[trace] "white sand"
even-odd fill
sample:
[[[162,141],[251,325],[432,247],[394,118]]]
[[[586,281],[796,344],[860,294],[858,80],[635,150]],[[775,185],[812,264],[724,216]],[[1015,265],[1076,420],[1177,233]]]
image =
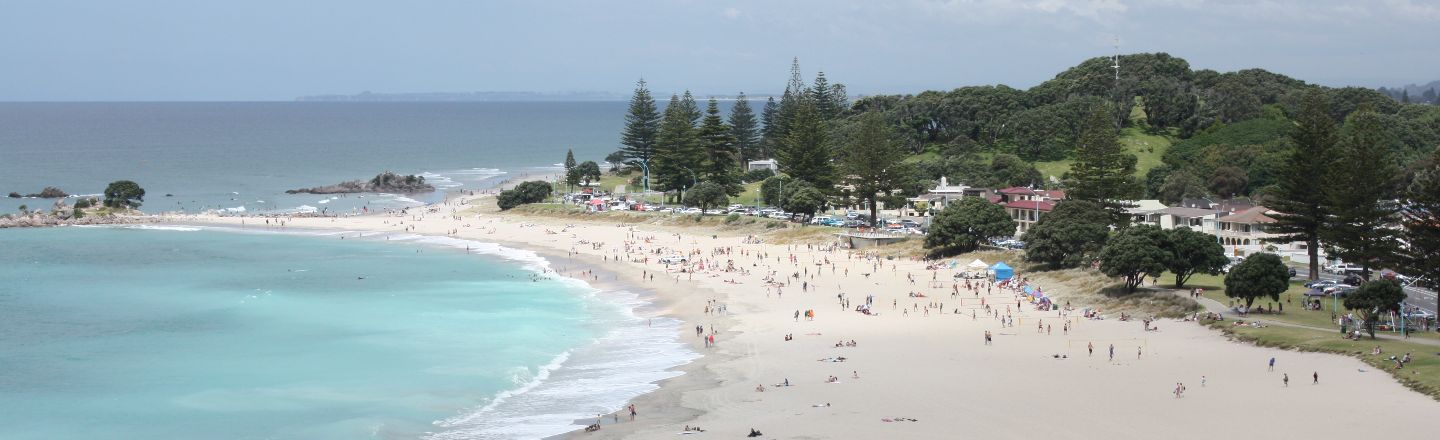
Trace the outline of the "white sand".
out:
[[[823,252],[764,244],[743,244],[738,236],[711,237],[704,228],[635,227],[487,213],[456,219],[451,214],[464,205],[412,209],[410,215],[290,219],[285,227],[445,234],[457,228],[459,237],[523,247],[555,255],[575,254],[574,261],[558,261],[555,267],[584,262],[622,275],[620,281],[658,290],[669,314],[687,322],[680,336],[707,356],[683,369],[688,374],[663,383],[660,390],[637,399],[639,418],[573,437],[674,438],[684,425],[701,426],[701,437],[741,438],[755,427],[767,438],[1206,438],[1235,437],[1264,439],[1374,437],[1419,438],[1434,431],[1432,417],[1440,412],[1440,403],[1405,388],[1385,373],[1348,357],[1260,348],[1228,341],[1218,333],[1189,322],[1159,321],[1160,332],[1143,332],[1140,322],[1099,321],[1071,318],[1074,326],[1066,336],[1056,312],[1036,312],[1028,304],[1015,316],[1016,326],[1004,328],[981,309],[975,321],[968,314],[979,302],[967,291],[952,299],[948,282],[940,289],[928,287],[933,272],[917,261],[886,261],[877,272],[870,261],[849,258],[845,251]],[[720,268],[690,275],[666,272],[653,252],[661,247],[694,251]],[[782,298],[767,289],[762,279],[771,270],[783,277],[807,268],[810,274],[784,288]],[[878,317],[841,309],[835,295],[844,292],[855,307],[873,293]],[[692,329],[696,325],[715,326],[718,347],[705,349]],[[241,218],[197,216],[174,221],[238,225]],[[1015,297],[997,290],[986,302],[1014,309]],[[710,298],[728,306],[729,317],[703,313]],[[815,320],[793,320],[795,310],[815,309]],[[922,312],[927,301],[944,302],[945,312]],[[923,307],[904,316],[892,303]],[[724,272],[727,259],[751,273]],[[1182,399],[1172,395],[1177,381],[1188,387]],[[1052,326],[1050,335],[1036,332],[1039,319]],[[839,340],[856,340],[858,347],[834,348]],[[995,333],[994,346],[983,345],[984,331]],[[844,363],[816,361],[834,355],[848,358]],[[248,218],[246,227],[263,227],[264,219]],[[711,256],[719,247],[732,250],[730,256]],[[638,280],[642,272],[656,274],[654,282]],[[925,292],[930,298],[909,298],[909,291]],[[1277,357],[1275,372],[1267,372],[1266,362]],[[1116,360],[1108,360],[1108,345],[1115,344]],[[1085,355],[1088,341],[1097,347],[1093,357]],[[580,241],[605,243],[598,251]],[[802,293],[801,280],[818,287]],[[881,419],[898,417],[919,421],[886,422]],[[1320,384],[1311,385],[1311,373],[1319,372]],[[780,261],[794,253],[800,264]],[[772,387],[788,378],[793,387]],[[947,280],[952,271],[941,271],[939,280]],[[827,257],[833,265],[816,266]],[[1280,380],[1288,372],[1289,388]],[[825,383],[832,374],[840,383]]]

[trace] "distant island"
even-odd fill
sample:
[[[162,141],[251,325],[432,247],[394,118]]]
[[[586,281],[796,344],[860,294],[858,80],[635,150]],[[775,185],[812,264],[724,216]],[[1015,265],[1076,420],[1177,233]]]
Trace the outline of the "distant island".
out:
[[[296,101],[307,102],[503,102],[526,101],[624,101],[624,96],[607,92],[589,91],[565,92],[503,92],[497,91],[453,93],[441,92],[405,93],[375,93],[366,91],[357,94],[347,95],[336,94],[304,96],[296,98]]]
[[[433,192],[437,188],[425,182],[424,176],[410,175],[403,176],[387,171],[367,181],[355,180],[327,186],[287,190],[286,194],[337,194],[360,193],[420,193]]]
[[[70,195],[56,187],[46,187],[39,193],[33,193],[23,196],[17,192],[12,192],[8,194],[8,197],[13,198],[43,198],[47,199],[54,198],[64,198]]]

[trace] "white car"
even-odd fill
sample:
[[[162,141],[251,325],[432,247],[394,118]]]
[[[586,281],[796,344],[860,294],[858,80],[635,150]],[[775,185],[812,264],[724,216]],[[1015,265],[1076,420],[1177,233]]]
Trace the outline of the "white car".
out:
[[[659,259],[659,262],[666,265],[673,264],[682,264],[687,262],[686,256],[678,255],[670,255]]]
[[[703,212],[701,209],[692,207],[693,208],[687,208],[679,212],[679,213],[684,214],[700,214]]]
[[[788,220],[790,217],[790,215],[786,213],[777,211],[770,214],[767,217],[774,219],[784,220]]]
[[[710,215],[722,215],[726,214],[726,212],[718,209],[710,209],[712,210],[708,210],[704,211],[705,214]]]

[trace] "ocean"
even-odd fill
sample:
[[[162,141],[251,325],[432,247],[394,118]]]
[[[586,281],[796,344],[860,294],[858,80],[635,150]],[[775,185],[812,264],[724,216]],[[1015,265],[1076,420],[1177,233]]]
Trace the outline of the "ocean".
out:
[[[176,211],[277,212],[307,211],[346,212],[368,205],[371,209],[406,206],[439,200],[442,194],[344,196],[288,195],[283,191],[367,179],[385,171],[426,176],[439,190],[486,188],[519,173],[558,170],[567,150],[573,150],[578,161],[593,160],[603,164],[604,157],[618,149],[626,102],[520,102],[378,103],[261,102],[255,103],[0,103],[0,195],[37,193],[49,185],[77,195],[99,195],[112,180],[133,180],[147,191],[142,210],[149,212]],[[32,209],[49,207],[54,200],[0,198],[0,213],[14,212],[22,203]]]
[[[550,262],[530,252],[476,241],[394,234],[362,237],[340,231],[293,233],[189,226],[119,226],[0,230],[0,439],[529,439],[567,432],[575,420],[615,410],[698,356],[677,339],[678,321],[641,318],[653,312],[635,291],[596,289],[579,280],[543,275]],[[109,180],[132,179],[146,188],[145,211],[293,212],[310,206],[335,212],[414,205],[443,198],[443,192],[422,195],[286,196],[284,190],[370,177],[379,172],[422,173],[443,189],[486,189],[510,175],[551,170],[572,147],[579,160],[599,160],[615,149],[625,103],[148,103],[0,104],[0,192],[33,192],[55,185],[73,194],[98,194]],[[0,199],[0,209],[11,212],[20,204],[43,208],[49,201]]]

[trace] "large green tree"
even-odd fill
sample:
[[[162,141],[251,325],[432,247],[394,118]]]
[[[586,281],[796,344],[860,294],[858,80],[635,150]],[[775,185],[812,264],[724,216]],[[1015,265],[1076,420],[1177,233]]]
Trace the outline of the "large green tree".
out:
[[[774,143],[777,149],[783,149],[789,137],[792,126],[800,111],[802,106],[810,105],[810,111],[814,112],[813,104],[810,99],[809,92],[802,78],[797,57],[792,62],[789,79],[779,102],[773,121],[767,123],[773,122],[774,128],[768,132],[773,136]]]
[[[777,174],[762,181],[760,190],[761,192],[761,199],[764,204],[772,206],[780,206],[784,198],[784,193],[787,186],[792,186],[798,182],[786,174]]]
[[[585,186],[589,186],[591,182],[598,181],[602,176],[602,172],[596,162],[592,161],[585,161],[575,166],[572,171],[576,176],[577,183]]]
[[[1024,233],[1023,239],[1026,244],[1025,261],[1049,264],[1058,267],[1074,267],[1090,263],[1106,242],[1109,234],[1110,214],[1097,203],[1081,200],[1066,200],[1058,203],[1051,212],[1044,215]]]
[[[924,242],[925,247],[931,250],[931,256],[945,256],[977,250],[979,244],[994,238],[1011,236],[1015,230],[1015,222],[1001,206],[980,198],[971,197],[950,204],[934,218]]]
[[[1289,269],[1277,255],[1266,253],[1256,253],[1249,256],[1231,269],[1224,279],[1225,293],[1227,297],[1244,300],[1247,310],[1258,298],[1269,298],[1274,301],[1279,301],[1279,295],[1289,289]]]
[[[649,167],[656,153],[657,137],[660,129],[661,119],[654,100],[643,79],[638,82],[629,104],[629,108],[625,120],[625,126],[621,136],[622,152],[628,163]]]
[[[1372,339],[1375,338],[1374,330],[1375,324],[1378,318],[1387,314],[1399,312],[1401,304],[1407,296],[1402,287],[1395,280],[1381,279],[1365,283],[1345,298],[1343,304],[1346,308],[1359,314],[1362,318],[1366,328]]]
[[[728,118],[728,123],[730,127],[730,134],[740,155],[740,166],[745,166],[748,161],[762,159],[761,142],[761,130],[758,125],[756,117],[748,102],[746,95],[742,92],[738,96],[730,111]]]
[[[1044,184],[1044,180],[1041,174],[1033,164],[1026,162],[1018,156],[1007,154],[997,154],[992,158],[989,170],[990,181],[998,187],[1012,187],[1017,186],[1038,187]]]
[[[1170,255],[1165,264],[1168,271],[1174,274],[1176,287],[1181,289],[1193,274],[1204,273],[1215,275],[1219,273],[1229,261],[1226,256],[1224,247],[1211,235],[1183,227],[1178,227],[1167,232],[1168,248]]]
[[[1405,264],[1408,274],[1433,280],[1440,280],[1440,147],[1433,153],[1431,165],[1416,175],[1408,190],[1409,202],[1403,212],[1405,231],[1405,238],[1408,245],[1404,251]]]
[[[900,186],[903,180],[909,176],[910,171],[903,161],[905,157],[904,151],[900,145],[892,139],[891,132],[882,115],[876,112],[868,112],[860,116],[856,132],[848,139],[840,167],[846,181],[854,187],[853,195],[867,203],[872,218],[876,218],[878,209],[878,200]]]
[[[128,180],[121,180],[110,183],[104,191],[104,206],[112,208],[139,208],[143,201],[145,194],[145,190],[136,183]]]
[[[740,168],[740,154],[735,141],[731,135],[732,130],[724,121],[720,114],[717,101],[712,97],[707,104],[706,113],[698,132],[698,140],[704,155],[704,160],[697,172],[702,180],[718,185],[730,196],[738,195],[742,190]]]
[[[821,121],[812,105],[807,100],[801,102],[792,122],[783,146],[778,155],[780,168],[792,177],[809,183],[823,193],[831,189],[834,182],[834,166],[825,124]]]
[[[652,181],[665,191],[674,191],[678,199],[680,189],[694,186],[698,178],[698,169],[702,162],[695,124],[699,118],[699,112],[688,90],[684,99],[676,95],[672,95],[658,133],[655,159],[651,167]]]
[[[553,189],[550,183],[543,181],[527,181],[521,183],[510,189],[502,191],[497,198],[497,205],[502,210],[507,210],[523,204],[536,203],[543,202],[551,193]]]
[[[1276,212],[1271,215],[1275,220],[1268,231],[1280,235],[1273,242],[1303,242],[1307,245],[1309,280],[1319,279],[1319,265],[1320,231],[1328,216],[1326,195],[1322,183],[1330,170],[1334,155],[1336,136],[1335,122],[1331,117],[1327,95],[1318,89],[1307,93],[1289,136],[1294,145],[1278,173],[1277,185],[1269,195],[1268,207]]]
[[[1126,153],[1119,141],[1109,113],[1104,107],[1097,107],[1087,116],[1076,149],[1076,156],[1066,180],[1067,198],[1091,201],[1110,209],[1115,220],[1119,221],[1123,215],[1119,201],[1138,198],[1142,188],[1135,177],[1136,156]]]
[[[579,182],[578,174],[574,173],[574,169],[577,164],[576,160],[571,149],[567,149],[566,156],[563,165],[565,172],[565,180],[567,184],[567,187],[572,187]]]
[[[775,151],[778,150],[780,141],[778,122],[779,105],[773,97],[768,97],[766,103],[762,109],[761,118],[762,122],[760,148],[758,158],[770,159],[775,157]]]
[[[1166,269],[1165,263],[1171,258],[1168,249],[1168,238],[1165,232],[1156,226],[1146,225],[1134,225],[1120,231],[1108,241],[1099,254],[1101,272],[1111,277],[1124,277],[1127,292],[1133,292],[1148,275],[1158,275]]]
[[[794,185],[786,185],[780,205],[782,209],[793,214],[801,214],[807,220],[826,206],[827,200],[824,193],[809,183],[802,181],[797,181]]]
[[[685,192],[683,203],[688,206],[692,206],[699,207],[702,211],[701,215],[705,215],[703,211],[711,208],[723,206],[729,201],[724,187],[713,182],[702,182]]]
[[[1330,250],[1330,255],[1361,266],[1363,278],[1369,279],[1371,270],[1379,264],[1395,263],[1400,251],[1398,238],[1399,230],[1389,227],[1399,220],[1399,206],[1394,200],[1394,180],[1399,173],[1391,151],[1392,138],[1387,133],[1378,114],[1364,106],[1347,118],[1346,132],[1323,182],[1328,216],[1320,235]]]

